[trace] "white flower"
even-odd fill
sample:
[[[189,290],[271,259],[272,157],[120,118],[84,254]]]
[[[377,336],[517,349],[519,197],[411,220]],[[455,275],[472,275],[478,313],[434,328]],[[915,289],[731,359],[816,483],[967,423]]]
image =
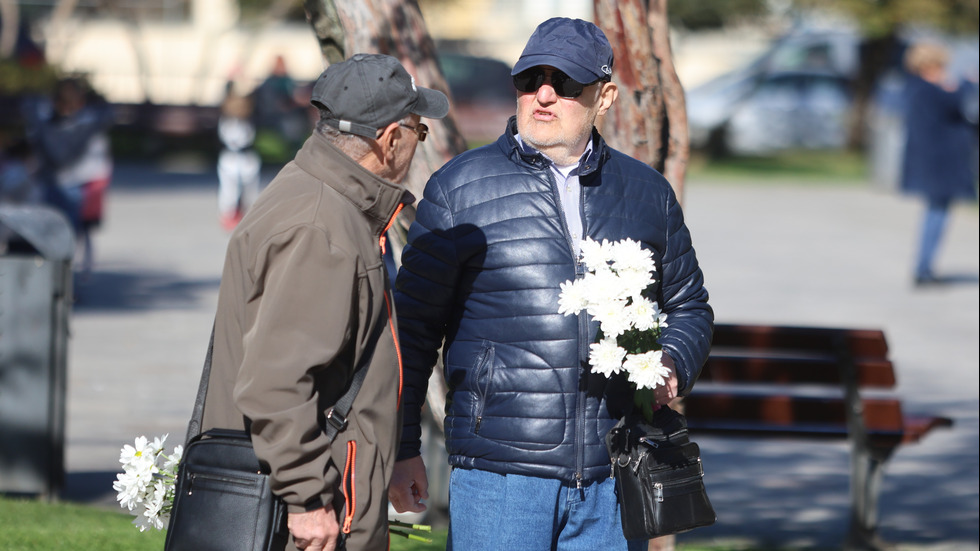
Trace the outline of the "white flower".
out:
[[[145,461],[146,457],[152,455],[148,450],[148,439],[144,436],[140,436],[135,439],[135,446],[125,445],[121,450],[120,457],[120,461],[125,467],[125,465],[140,461]]]
[[[662,349],[639,354],[627,355],[624,364],[624,368],[627,373],[628,380],[636,384],[637,388],[646,388],[653,389],[665,383],[670,374],[670,369],[662,364]]]
[[[617,275],[623,290],[622,295],[635,299],[643,296],[644,291],[654,282],[653,278],[647,272],[631,271],[618,272]]]
[[[631,328],[631,321],[629,316],[626,311],[626,302],[623,300],[613,300],[597,305],[594,309],[590,309],[590,312],[599,323],[604,336],[610,338],[614,338],[624,333]]]
[[[624,288],[616,275],[611,272],[601,272],[593,274],[587,274],[583,280],[588,299],[588,312],[595,317],[597,311],[606,310],[620,303],[625,304],[626,295]]]
[[[559,299],[559,305],[558,312],[567,315],[575,314],[588,307],[589,301],[587,283],[583,280],[569,280],[560,285],[561,292]]]
[[[627,308],[627,314],[633,327],[640,331],[646,331],[656,329],[658,326],[657,321],[660,314],[657,303],[643,297],[633,299],[635,300]]]
[[[608,264],[612,259],[612,246],[607,240],[603,240],[601,243],[594,240],[587,236],[580,244],[581,256],[584,263],[593,271],[604,269],[608,269]]]
[[[126,509],[136,516],[133,522],[142,532],[150,528],[162,529],[167,526],[172,505],[177,468],[183,451],[182,446],[177,446],[169,457],[163,452],[167,434],[160,438],[155,438],[151,444],[146,437],[142,436],[136,438],[133,446],[125,445],[121,450],[120,456],[123,472],[118,474],[113,486],[121,507]]]
[[[599,373],[608,377],[621,371],[623,360],[626,354],[626,350],[618,346],[614,338],[606,338],[590,345],[590,361],[594,372]]]
[[[616,243],[611,249],[611,259],[613,263],[613,269],[618,272],[638,272],[646,274],[653,272],[655,268],[651,252],[643,248],[640,243],[629,239],[625,239]]]
[[[176,474],[179,462],[182,457],[183,447],[182,445],[177,445],[171,455],[167,456],[161,470],[174,475]]]

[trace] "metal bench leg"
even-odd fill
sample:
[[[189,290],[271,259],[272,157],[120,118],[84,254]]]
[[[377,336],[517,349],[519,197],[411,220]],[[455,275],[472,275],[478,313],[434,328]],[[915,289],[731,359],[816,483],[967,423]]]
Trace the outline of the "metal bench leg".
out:
[[[897,549],[894,545],[883,541],[877,532],[878,524],[878,508],[883,468],[893,449],[873,449],[865,443],[855,442],[852,451],[852,467],[851,486],[852,506],[849,533],[845,542],[845,550],[884,551]]]

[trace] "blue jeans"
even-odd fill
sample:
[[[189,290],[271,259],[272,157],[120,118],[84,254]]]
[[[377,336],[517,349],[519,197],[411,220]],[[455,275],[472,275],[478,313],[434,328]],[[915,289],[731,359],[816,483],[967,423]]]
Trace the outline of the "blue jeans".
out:
[[[920,244],[915,272],[916,277],[924,278],[931,277],[933,273],[932,267],[946,224],[950,203],[949,199],[929,199],[921,228]]]
[[[558,480],[514,475],[502,475],[485,471],[454,468],[450,478],[450,524],[447,551],[496,551],[507,549],[530,551],[639,551],[647,549],[647,541],[628,541],[623,537],[614,479],[609,478],[587,484],[578,490],[574,484]]]

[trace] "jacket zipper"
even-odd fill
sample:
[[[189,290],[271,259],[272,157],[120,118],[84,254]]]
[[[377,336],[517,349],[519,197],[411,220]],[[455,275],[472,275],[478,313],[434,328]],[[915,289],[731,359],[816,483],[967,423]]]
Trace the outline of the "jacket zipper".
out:
[[[479,401],[477,410],[476,410],[474,434],[479,434],[482,422],[482,414],[484,410],[488,391],[492,381],[493,375],[493,361],[494,349],[485,341],[482,356],[478,364],[476,372],[477,380],[476,384]],[[480,385],[480,377],[486,370],[486,385]]]
[[[399,204],[386,225],[379,238],[379,245],[381,249],[382,257],[386,251],[386,232],[390,229],[401,210],[404,208],[404,204]]]
[[[357,505],[356,494],[355,460],[356,461],[357,446],[355,441],[348,441],[347,446],[347,456],[344,470],[342,490],[345,500],[345,509],[346,511],[342,528],[343,534],[350,534],[353,520]]]
[[[581,489],[583,484],[584,456],[584,441],[586,389],[580,387],[577,392],[575,418],[575,438],[574,445],[575,467],[574,477],[577,489]],[[575,267],[575,278],[584,277],[584,267],[578,259],[575,250],[557,184],[557,180],[551,172],[550,168],[546,167],[544,171],[550,185],[552,196],[558,211],[567,246]],[[587,357],[588,344],[588,321],[585,313],[578,313],[579,329],[579,359]],[[583,192],[580,187],[579,209],[583,227],[583,233],[587,235],[584,215]]]
[[[388,316],[388,323],[392,336],[399,372],[398,399],[396,407],[396,411],[400,408],[403,385],[403,365],[401,351],[396,328],[394,322],[390,296],[390,291],[391,285],[388,281],[387,268],[383,266],[383,270],[385,274],[385,280],[388,284],[383,292]],[[387,232],[392,226],[398,215],[404,207],[404,203],[400,203],[392,215],[379,238],[379,244],[381,251],[382,263],[384,263],[384,256],[386,252],[386,236]]]
[[[206,473],[190,473],[188,481],[187,495],[193,495],[194,486],[198,479],[212,481],[249,488],[254,487],[254,481],[244,478],[232,476]]]

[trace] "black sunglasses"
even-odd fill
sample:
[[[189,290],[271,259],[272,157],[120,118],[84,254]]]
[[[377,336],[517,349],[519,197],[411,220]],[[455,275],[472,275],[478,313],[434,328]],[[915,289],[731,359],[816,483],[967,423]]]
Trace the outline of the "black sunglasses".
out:
[[[579,97],[586,87],[607,79],[601,78],[589,83],[581,83],[573,79],[563,72],[556,69],[551,72],[550,83],[558,96],[571,99]],[[513,76],[513,82],[516,89],[523,93],[535,93],[546,82],[546,71],[541,67],[532,67]]]

